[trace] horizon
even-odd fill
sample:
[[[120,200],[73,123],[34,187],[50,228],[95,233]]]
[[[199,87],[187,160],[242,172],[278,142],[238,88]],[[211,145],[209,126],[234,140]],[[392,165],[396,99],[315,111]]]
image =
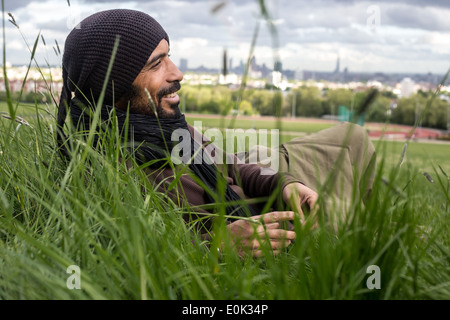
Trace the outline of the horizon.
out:
[[[379,74],[390,75],[419,75],[426,76],[424,75],[445,76],[447,70],[441,73],[427,72],[403,71],[398,72],[392,71],[376,71],[378,70],[370,71],[353,71],[349,69],[348,72],[350,74],[354,74],[375,75]],[[189,72],[197,72],[196,69],[205,69],[210,71],[204,73],[221,73],[222,67],[208,67],[201,65],[193,67],[190,67],[182,73]],[[37,66],[36,64],[32,64],[30,68],[36,68],[45,69],[49,68],[53,69],[60,68],[62,67],[59,65],[55,65]],[[7,67],[18,68],[28,67],[29,63],[17,64],[12,64],[8,61],[6,61]],[[306,69],[302,70],[297,70],[298,71],[310,72],[327,73],[332,73],[334,70],[323,70]],[[296,70],[287,68],[282,71],[296,71]],[[178,68],[180,64],[175,62],[175,64]],[[0,67],[3,67],[3,63],[0,61]],[[3,78],[3,74],[1,73],[0,78]],[[201,71],[197,73],[202,73]],[[232,71],[228,73],[233,73]],[[340,71],[341,74],[343,71]]]

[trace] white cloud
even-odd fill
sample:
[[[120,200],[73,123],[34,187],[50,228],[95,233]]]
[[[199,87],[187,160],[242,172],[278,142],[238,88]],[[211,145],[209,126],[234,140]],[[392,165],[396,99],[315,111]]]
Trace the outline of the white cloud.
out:
[[[284,68],[301,69],[333,70],[338,53],[341,58],[341,65],[348,66],[350,70],[391,71],[409,71],[443,73],[449,68],[450,56],[450,10],[446,2],[440,1],[434,6],[429,2],[416,0],[407,2],[395,1],[347,1],[325,0],[310,1],[266,0],[267,4],[278,31],[281,57]],[[110,1],[92,1],[72,0],[70,8],[66,1],[56,0],[18,2],[12,10],[22,33],[31,46],[40,30],[46,41],[47,49],[41,45],[38,50],[41,58],[49,59],[51,64],[60,64],[61,57],[56,56],[51,48],[57,40],[62,50],[65,38],[76,23],[94,12],[114,8],[128,8],[142,10],[156,18],[167,31],[171,40],[171,54],[176,63],[182,58],[187,58],[191,67],[202,65],[220,68],[223,49],[227,47],[229,56],[236,64],[247,59],[259,9],[256,1],[229,1],[217,14],[212,14],[213,1]],[[8,60],[14,63],[26,63],[29,59],[29,53],[19,32],[14,28],[7,27]],[[271,67],[273,63],[272,39],[266,24],[262,22],[255,50],[257,62]],[[380,24],[371,29],[367,24],[368,14],[367,9],[374,5],[380,8]]]
[[[25,45],[20,41],[18,40],[14,40],[12,41],[7,41],[7,49],[10,50],[23,50],[25,49]]]

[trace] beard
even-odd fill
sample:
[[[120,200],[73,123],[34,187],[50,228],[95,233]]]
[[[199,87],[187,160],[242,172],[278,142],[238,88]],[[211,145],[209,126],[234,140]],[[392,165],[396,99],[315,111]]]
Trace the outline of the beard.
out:
[[[179,108],[179,102],[175,103],[169,104],[169,111],[162,107],[162,98],[166,95],[178,91],[181,87],[178,81],[167,87],[160,89],[156,94],[156,99],[149,100],[147,94],[144,89],[133,85],[131,87],[120,100],[118,105],[115,106],[126,112],[128,108],[130,113],[147,115],[155,118],[157,117],[163,119],[174,119],[180,117],[182,114]]]

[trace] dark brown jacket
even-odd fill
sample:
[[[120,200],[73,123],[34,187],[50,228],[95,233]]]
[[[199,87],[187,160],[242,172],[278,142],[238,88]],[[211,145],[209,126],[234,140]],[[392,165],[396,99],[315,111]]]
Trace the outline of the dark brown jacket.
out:
[[[259,215],[268,198],[273,192],[278,191],[278,196],[281,196],[281,192],[284,186],[290,183],[299,181],[287,173],[276,173],[272,175],[261,175],[261,167],[256,164],[238,164],[237,159],[235,155],[231,155],[235,160],[234,164],[217,165],[218,169],[223,173],[229,185],[242,199],[266,198],[260,203],[251,205]],[[188,170],[180,176],[178,183],[174,186],[171,185],[176,175],[170,167],[154,171],[146,170],[150,180],[157,186],[159,191],[169,195],[172,200],[179,206],[185,206],[187,202],[197,213],[207,212],[207,210],[195,207],[205,205],[205,192],[203,188],[195,182]],[[188,126],[192,136],[195,137],[193,126]],[[202,144],[209,142],[203,135],[199,134],[203,139]],[[278,207],[276,200],[273,204]]]

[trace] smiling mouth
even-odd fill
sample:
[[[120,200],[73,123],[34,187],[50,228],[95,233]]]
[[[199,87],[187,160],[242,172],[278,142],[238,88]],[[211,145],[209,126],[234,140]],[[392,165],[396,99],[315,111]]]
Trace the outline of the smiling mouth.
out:
[[[163,96],[163,98],[167,98],[171,99],[169,98],[174,98],[178,96],[175,92],[168,94]]]
[[[175,82],[169,87],[162,90],[161,91],[158,95],[158,100],[160,103],[163,99],[164,100],[170,103],[175,103],[179,102],[179,97],[177,93],[176,92],[180,90],[181,87],[179,82]]]
[[[170,93],[163,96],[162,97],[160,101],[163,103],[169,104],[167,105],[171,108],[172,108],[179,105],[180,99],[177,93],[173,92],[174,93]]]

